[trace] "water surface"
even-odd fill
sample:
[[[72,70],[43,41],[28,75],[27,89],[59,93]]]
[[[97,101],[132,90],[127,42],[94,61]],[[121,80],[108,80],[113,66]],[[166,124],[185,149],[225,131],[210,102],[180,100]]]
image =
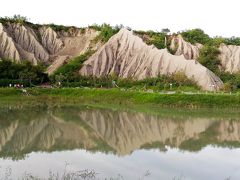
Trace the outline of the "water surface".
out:
[[[83,106],[67,106],[69,107],[46,108],[35,107],[26,109],[22,108],[17,109],[7,108],[0,108],[0,179],[16,179],[30,174],[35,177],[48,178],[50,173],[62,175],[65,172],[75,172],[88,169],[97,173],[96,179],[112,178],[121,179],[147,179],[151,180],[162,179],[170,180],[175,179],[209,179],[213,180],[228,179],[240,179],[240,122],[238,116],[227,115],[223,116],[211,116],[198,114],[186,115],[187,113],[180,113],[175,110],[163,111],[159,110],[158,114],[145,113],[133,111],[104,109],[100,108],[94,108]]]

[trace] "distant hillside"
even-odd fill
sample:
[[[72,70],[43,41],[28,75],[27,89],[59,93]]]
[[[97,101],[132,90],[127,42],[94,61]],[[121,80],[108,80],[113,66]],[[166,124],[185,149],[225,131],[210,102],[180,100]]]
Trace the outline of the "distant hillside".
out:
[[[100,25],[95,25],[84,28],[78,28],[73,26],[69,27],[51,24],[44,25],[34,24],[27,21],[27,17],[15,16],[11,18],[0,18],[0,58],[20,63],[27,60],[34,65],[40,64],[46,66],[46,73],[51,74],[56,81],[55,75],[62,75],[69,80],[69,76],[74,77],[78,74],[85,77],[94,76],[100,78],[108,76],[115,76],[119,78],[125,78],[133,80],[138,80],[148,78],[156,78],[163,75],[170,76],[179,73],[183,73],[189,79],[193,81],[203,89],[210,90],[217,90],[223,87],[223,82],[216,76],[219,76],[231,88],[240,86],[235,78],[240,71],[240,38],[222,38],[220,37],[212,38],[207,35],[200,29],[191,30],[178,33],[169,34],[168,28],[161,32],[147,31],[134,31],[125,28],[125,33],[133,31],[124,40],[117,34],[123,26],[112,27],[106,24]],[[118,37],[115,41],[111,40],[115,34]],[[122,56],[117,56],[119,52]],[[80,56],[84,54],[84,58]]]

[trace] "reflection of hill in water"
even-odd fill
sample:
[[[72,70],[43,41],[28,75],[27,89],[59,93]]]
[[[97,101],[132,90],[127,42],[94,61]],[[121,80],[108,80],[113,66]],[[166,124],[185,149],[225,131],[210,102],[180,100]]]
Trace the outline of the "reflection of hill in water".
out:
[[[214,144],[222,146],[235,147],[240,145],[240,121],[236,120],[220,120],[213,118],[187,118],[184,120],[173,119],[168,116],[160,116],[134,112],[114,111],[110,110],[79,108],[62,108],[51,110],[14,110],[1,112],[0,119],[0,155],[6,157],[20,158],[25,154],[34,151],[46,151],[65,150],[79,148],[95,151],[104,151],[106,152],[113,151],[120,155],[125,155],[136,149],[157,147],[161,149],[166,145],[186,150],[195,151],[199,150],[209,144]]]

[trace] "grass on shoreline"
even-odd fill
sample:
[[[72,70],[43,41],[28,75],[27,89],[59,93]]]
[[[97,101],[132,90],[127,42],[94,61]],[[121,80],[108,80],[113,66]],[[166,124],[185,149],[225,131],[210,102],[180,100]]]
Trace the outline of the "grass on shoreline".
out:
[[[212,93],[206,94],[184,94],[180,93],[172,94],[163,94],[156,92],[150,92],[129,91],[117,89],[97,89],[75,88],[46,89],[34,88],[30,88],[26,90],[32,95],[28,96],[24,95],[20,89],[8,88],[0,88],[0,105],[14,104],[18,105],[42,103],[68,103],[97,104],[113,106],[120,106],[131,107],[140,105],[149,106],[164,106],[168,107],[195,108],[240,108],[240,94],[216,94]]]

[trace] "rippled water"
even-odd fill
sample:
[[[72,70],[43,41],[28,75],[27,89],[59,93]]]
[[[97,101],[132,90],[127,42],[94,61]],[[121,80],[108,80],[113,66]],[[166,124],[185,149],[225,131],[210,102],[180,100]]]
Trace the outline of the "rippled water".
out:
[[[162,179],[170,180],[174,179],[178,180],[183,179],[209,179],[213,180],[236,179],[240,179],[240,117],[224,116],[224,118],[220,116],[190,115],[179,114],[173,110],[167,113],[159,111],[157,114],[145,113],[130,111],[102,109],[98,108],[91,108],[83,106],[70,106],[72,107],[18,109],[2,108],[0,112],[0,179],[18,179],[30,174],[35,177],[48,178],[51,173],[62,175],[67,172],[77,172],[83,170],[93,171],[97,173],[95,179],[113,178],[118,179],[147,179],[151,180]]]

